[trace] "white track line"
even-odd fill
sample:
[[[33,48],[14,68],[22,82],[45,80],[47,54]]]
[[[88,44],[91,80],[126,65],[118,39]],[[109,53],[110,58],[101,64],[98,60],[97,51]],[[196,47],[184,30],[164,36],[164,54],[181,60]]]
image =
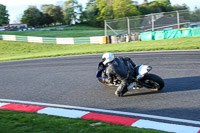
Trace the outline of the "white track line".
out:
[[[90,111],[101,112],[115,114],[125,115],[132,116],[137,116],[147,118],[151,118],[160,120],[164,120],[176,122],[186,123],[200,125],[200,121],[198,121],[183,119],[167,117],[152,115],[136,113],[127,112],[119,111],[109,110],[101,109],[91,108],[75,106],[66,105],[54,104],[45,103],[37,102],[25,101],[17,100],[1,99],[0,98],[0,102],[9,102],[14,103],[29,104],[34,105],[47,106],[51,107],[66,108],[82,110]]]

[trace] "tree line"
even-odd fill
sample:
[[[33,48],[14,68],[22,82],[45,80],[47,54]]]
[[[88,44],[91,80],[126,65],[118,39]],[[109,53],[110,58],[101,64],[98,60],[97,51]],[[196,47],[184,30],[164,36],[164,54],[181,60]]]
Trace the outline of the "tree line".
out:
[[[6,11],[6,6],[5,6],[1,4],[0,5],[0,26],[5,25],[3,24],[8,24],[9,22],[9,15],[7,9]]]
[[[126,17],[142,15],[151,14],[149,13],[167,12],[179,10],[189,10],[189,8],[185,5],[172,5],[170,1],[171,0],[156,0],[149,2],[146,0],[141,4],[139,4],[135,1],[131,0],[88,0],[88,2],[84,10],[83,7],[79,2],[78,4],[78,0],[67,0],[61,5],[56,5],[50,4],[41,6],[41,10],[36,8],[38,7],[32,6],[25,10],[21,19],[21,23],[26,23],[30,26],[45,26],[61,24],[66,24],[68,25],[76,23],[80,23],[87,24],[93,26],[103,26],[104,22],[104,20],[112,19],[116,19]],[[1,25],[8,22],[7,21],[3,22],[0,21],[0,25]],[[6,12],[5,14],[6,19],[7,17]],[[1,5],[0,8],[2,8]],[[2,16],[1,14],[0,17]]]

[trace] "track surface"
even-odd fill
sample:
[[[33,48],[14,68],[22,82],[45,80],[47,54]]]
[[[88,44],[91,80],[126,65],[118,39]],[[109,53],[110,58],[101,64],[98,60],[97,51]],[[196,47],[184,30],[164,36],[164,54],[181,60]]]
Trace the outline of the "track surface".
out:
[[[199,121],[200,121],[200,51],[177,51],[149,52],[127,53],[116,54],[116,56],[128,56],[132,58],[136,64],[147,64],[152,66],[154,68],[151,72],[159,75],[163,78],[166,84],[165,88],[161,92],[151,93],[142,90],[138,91],[133,90],[129,92],[123,97],[119,98],[114,95],[115,89],[105,86],[97,81],[95,77],[96,70],[98,63],[101,59],[101,55],[70,56],[66,57],[39,59],[18,61],[6,62],[0,62],[0,99],[9,99],[29,101],[77,106],[122,111],[155,115]]]

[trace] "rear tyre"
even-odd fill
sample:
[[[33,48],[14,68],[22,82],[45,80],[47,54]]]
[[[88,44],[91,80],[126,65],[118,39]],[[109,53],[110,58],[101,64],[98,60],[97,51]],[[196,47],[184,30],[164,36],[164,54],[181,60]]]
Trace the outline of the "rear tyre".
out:
[[[154,91],[158,91],[162,90],[165,84],[163,79],[157,75],[153,74],[149,74],[149,73],[145,75],[141,81],[142,83],[148,85],[146,86],[150,86],[145,88],[147,88]]]

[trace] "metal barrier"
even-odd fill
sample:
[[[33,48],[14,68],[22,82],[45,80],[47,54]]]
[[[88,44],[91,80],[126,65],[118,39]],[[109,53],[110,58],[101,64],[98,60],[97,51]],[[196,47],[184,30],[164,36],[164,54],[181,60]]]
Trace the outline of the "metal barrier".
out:
[[[108,36],[107,39],[107,43],[120,43],[127,42],[138,41],[142,40],[140,38],[140,33],[135,33],[131,34],[130,35],[128,34],[124,34],[118,35]]]
[[[195,15],[199,16],[198,12],[190,12],[187,10],[180,10],[182,11],[164,12],[158,13],[154,13],[146,15],[136,16],[123,18],[119,19],[109,20],[105,20],[105,36],[111,36],[115,35],[128,34],[130,35],[136,33],[151,31],[165,30],[174,29],[179,29],[185,27],[189,27],[191,23],[196,22],[200,22]]]

